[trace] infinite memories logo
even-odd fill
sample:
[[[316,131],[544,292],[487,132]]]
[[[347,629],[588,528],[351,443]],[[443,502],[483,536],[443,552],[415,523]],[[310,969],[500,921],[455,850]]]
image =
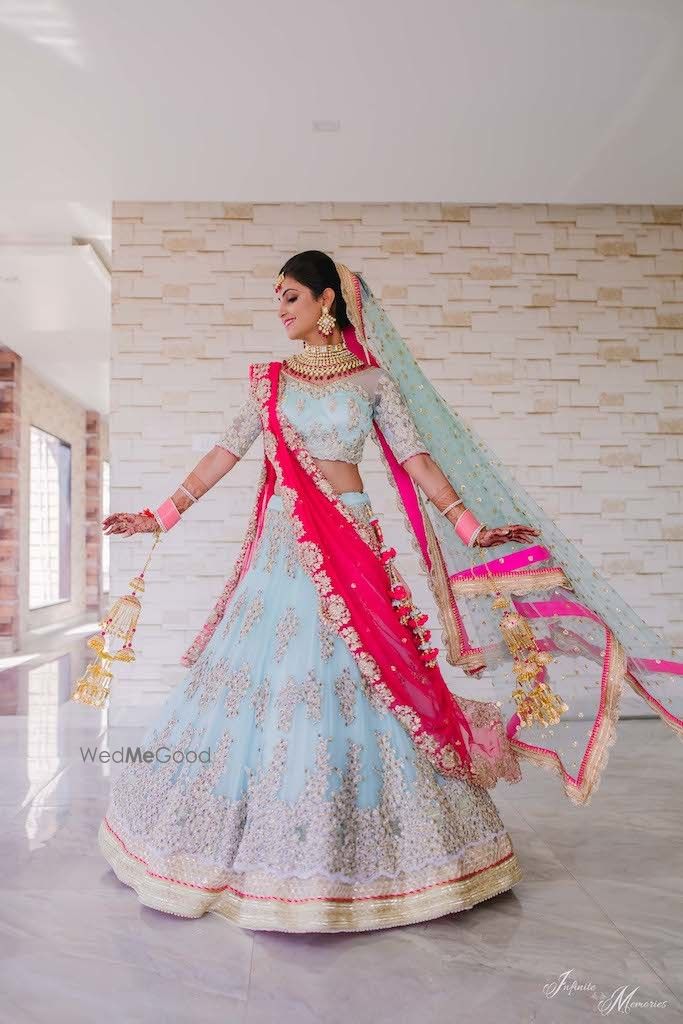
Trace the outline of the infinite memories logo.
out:
[[[609,993],[599,990],[593,981],[585,982],[580,982],[574,977],[570,977],[574,972],[573,968],[562,973],[554,980],[544,985],[543,991],[547,999],[554,998],[562,993],[572,995],[577,992],[586,992],[594,1003],[593,1008],[598,1015],[606,1016],[614,1012],[628,1015],[632,1009],[639,1008],[655,1009],[668,1007],[668,1000],[662,1000],[642,999],[635,996],[640,986],[623,985]]]

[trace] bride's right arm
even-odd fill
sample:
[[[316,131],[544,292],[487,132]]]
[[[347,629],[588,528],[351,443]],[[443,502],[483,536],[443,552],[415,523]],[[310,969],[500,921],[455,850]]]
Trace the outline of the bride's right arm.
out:
[[[105,518],[102,524],[104,533],[128,536],[143,532],[153,532],[160,529],[166,532],[178,522],[185,511],[198,500],[232,469],[239,459],[243,457],[262,429],[261,415],[250,391],[245,401],[235,412],[224,434],[216,444],[194,467],[172,495],[156,510],[153,517],[143,513],[115,513]]]

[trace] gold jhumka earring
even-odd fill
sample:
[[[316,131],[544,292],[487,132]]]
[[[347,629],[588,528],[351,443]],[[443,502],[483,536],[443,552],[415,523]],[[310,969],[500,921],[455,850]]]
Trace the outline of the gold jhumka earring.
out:
[[[336,321],[335,317],[330,313],[328,311],[327,306],[323,303],[322,312],[317,322],[318,330],[323,337],[328,337],[333,331]]]

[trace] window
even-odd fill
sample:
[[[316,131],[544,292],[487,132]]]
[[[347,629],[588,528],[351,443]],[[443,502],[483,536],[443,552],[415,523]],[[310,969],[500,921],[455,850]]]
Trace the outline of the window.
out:
[[[103,533],[102,540],[102,592],[107,595],[110,590],[110,536]],[[110,513],[110,463],[105,459],[102,464],[102,494],[101,498],[102,508],[102,520]]]
[[[33,609],[70,599],[71,570],[71,447],[68,443],[41,429],[32,425],[30,429],[29,536],[29,608]]]

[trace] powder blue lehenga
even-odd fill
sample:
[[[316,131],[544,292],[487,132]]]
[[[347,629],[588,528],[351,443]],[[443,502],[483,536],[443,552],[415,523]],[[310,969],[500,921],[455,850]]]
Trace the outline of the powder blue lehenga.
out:
[[[319,616],[317,591],[299,562],[296,539],[279,495],[272,495],[252,564],[237,586],[207,647],[164,703],[140,745],[149,750],[211,752],[209,765],[179,757],[126,766],[114,783],[99,834],[100,848],[120,878],[135,889],[144,905],[189,918],[211,911],[248,928],[290,931],[359,931],[413,922],[461,910],[510,888],[522,876],[510,839],[487,789],[437,774],[397,720],[364,686],[356,662],[341,636],[329,631]],[[278,407],[304,438],[313,457],[358,462],[375,418],[402,462],[425,448],[391,375],[372,366],[350,377],[321,384],[286,378]],[[259,434],[262,420],[251,396],[236,412],[220,444],[242,458]],[[345,492],[341,498],[372,540],[373,507],[366,492]]]

